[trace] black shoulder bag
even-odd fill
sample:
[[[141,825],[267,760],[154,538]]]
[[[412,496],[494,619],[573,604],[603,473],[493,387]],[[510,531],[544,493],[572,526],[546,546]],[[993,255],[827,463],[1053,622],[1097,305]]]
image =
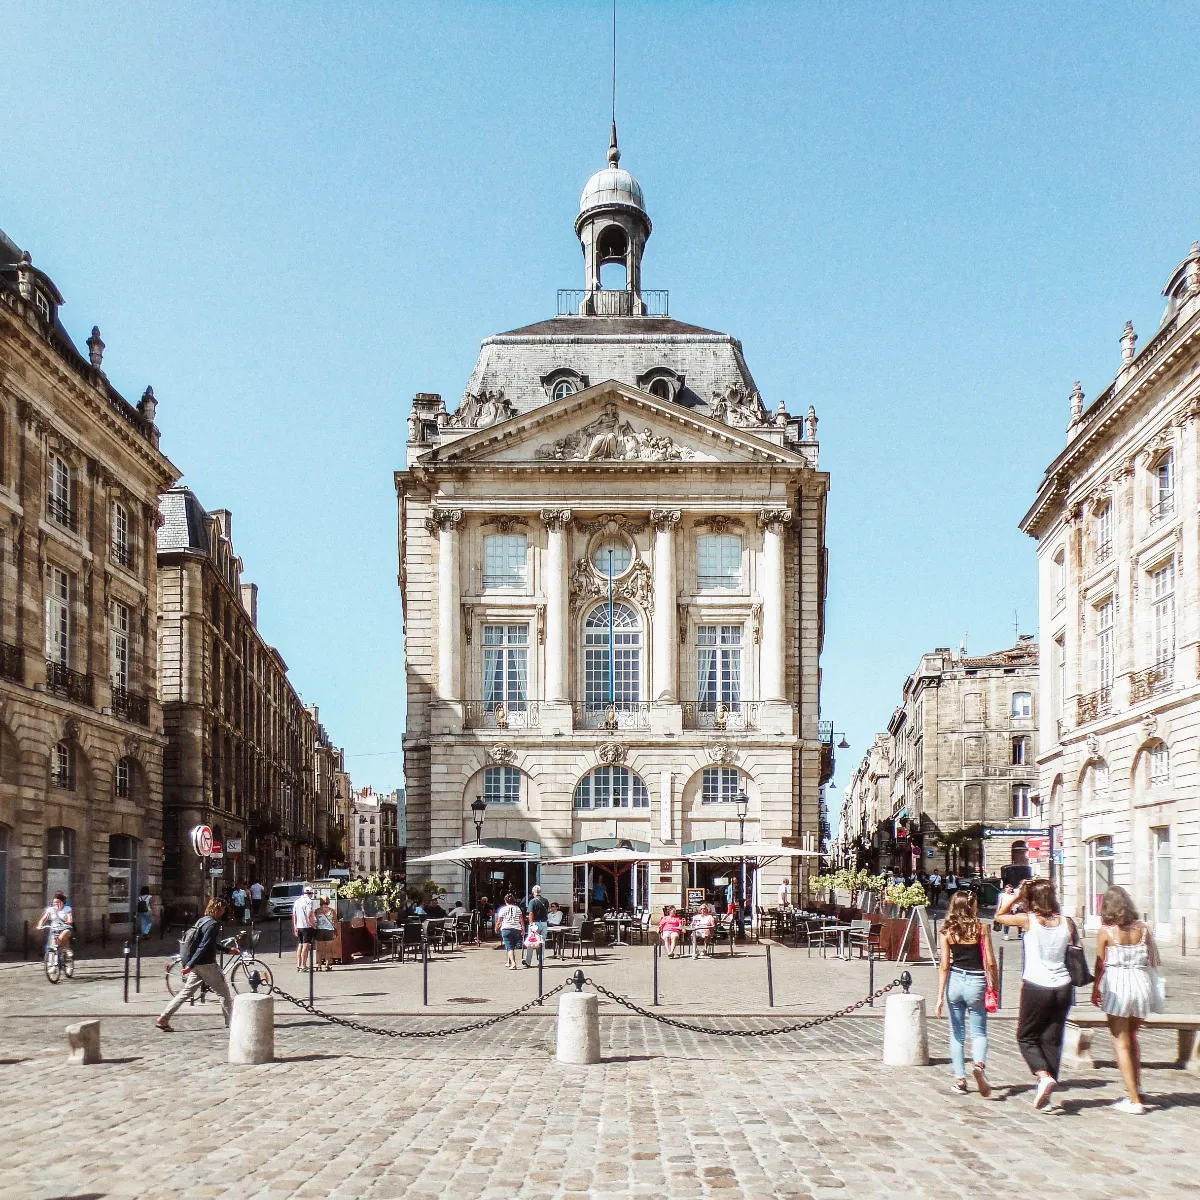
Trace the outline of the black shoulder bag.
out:
[[[1074,923],[1071,919],[1064,916],[1063,920],[1067,921],[1071,937],[1064,954],[1064,962],[1072,983],[1076,987],[1084,986],[1092,982],[1094,978],[1088,964],[1086,952],[1078,940],[1077,933]]]

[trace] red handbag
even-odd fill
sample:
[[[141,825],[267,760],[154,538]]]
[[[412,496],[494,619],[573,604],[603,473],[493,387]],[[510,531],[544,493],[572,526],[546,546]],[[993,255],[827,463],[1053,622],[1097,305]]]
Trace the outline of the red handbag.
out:
[[[999,996],[997,990],[990,986],[986,987],[984,1000],[985,1012],[992,1013],[998,1011],[999,1005]],[[981,935],[980,942],[981,955],[986,964],[986,954],[985,937]]]

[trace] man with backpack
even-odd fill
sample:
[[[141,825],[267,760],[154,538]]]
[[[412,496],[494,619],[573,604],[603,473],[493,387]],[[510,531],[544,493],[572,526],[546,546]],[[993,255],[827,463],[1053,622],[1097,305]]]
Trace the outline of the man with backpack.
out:
[[[220,997],[225,1024],[229,1025],[233,1001],[227,982],[216,961],[218,947],[219,922],[225,911],[225,903],[215,898],[206,906],[205,913],[184,935],[180,943],[180,964],[184,982],[179,992],[158,1017],[155,1027],[165,1032],[175,1032],[168,1020],[183,1004],[193,999],[203,985]]]

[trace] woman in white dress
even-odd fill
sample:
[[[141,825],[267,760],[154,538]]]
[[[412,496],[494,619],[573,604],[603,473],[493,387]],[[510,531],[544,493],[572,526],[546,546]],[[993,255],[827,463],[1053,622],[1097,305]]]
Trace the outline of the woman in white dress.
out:
[[[1111,886],[1103,896],[1092,997],[1092,1003],[1105,1012],[1127,1095],[1113,1106],[1119,1112],[1139,1116],[1144,1110],[1140,1089],[1141,1059],[1138,1032],[1146,1016],[1155,1010],[1157,999],[1156,982],[1153,972],[1160,960],[1150,930],[1139,918],[1131,897],[1122,887]]]

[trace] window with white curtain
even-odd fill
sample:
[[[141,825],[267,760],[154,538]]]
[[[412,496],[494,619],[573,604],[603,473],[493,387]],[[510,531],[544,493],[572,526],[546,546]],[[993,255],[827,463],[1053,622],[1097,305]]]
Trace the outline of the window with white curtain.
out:
[[[514,805],[520,803],[520,787],[521,773],[519,768],[511,766],[494,766],[485,769],[484,778],[483,798],[488,805],[497,804]]]
[[[1165,743],[1157,742],[1149,752],[1149,780],[1151,784],[1168,783],[1170,771],[1169,750]]]
[[[1018,718],[1027,718],[1032,716],[1032,693],[1023,691],[1014,693],[1012,699],[1012,716]]]
[[[1152,573],[1154,660],[1156,667],[1173,662],[1175,650],[1175,565],[1173,558]]]
[[[1011,814],[1013,818],[1029,818],[1031,810],[1030,789],[1028,785],[1015,785],[1012,791],[1012,809]]]
[[[511,710],[522,711],[528,704],[528,624],[508,625],[484,625],[483,630],[483,700],[488,704],[504,703]]]
[[[110,676],[113,687],[125,691],[129,688],[130,649],[129,628],[129,607],[123,604],[114,602],[112,608],[110,635]]]
[[[741,587],[741,570],[742,548],[741,538],[735,535],[722,534],[702,535],[697,540],[697,590],[734,589]]]
[[[1160,519],[1170,515],[1173,511],[1173,458],[1172,454],[1167,454],[1158,464],[1155,470],[1154,485],[1154,504],[1153,515]]]
[[[524,589],[526,582],[527,541],[525,535],[493,535],[484,538],[484,590],[506,589]]]
[[[603,709],[609,701],[611,686],[613,703],[618,709],[641,701],[641,655],[642,647],[641,622],[637,611],[628,604],[614,604],[612,618],[612,640],[613,658],[611,680],[609,659],[610,637],[608,604],[596,605],[586,620],[584,631],[584,663],[585,703],[588,709]]]
[[[723,704],[732,711],[740,711],[742,668],[741,651],[743,630],[741,625],[702,625],[697,627],[697,701],[703,710],[714,711],[718,704]]]
[[[574,809],[649,808],[648,791],[644,782],[636,773],[623,766],[600,766],[584,776],[577,785],[574,794]]]
[[[1110,597],[1097,609],[1097,671],[1099,688],[1106,690],[1112,686],[1114,667],[1114,633],[1113,629],[1114,603]]]
[[[47,568],[47,582],[45,604],[45,654],[48,661],[63,667],[69,667],[70,613],[69,609],[70,591],[70,576],[55,565]]]

